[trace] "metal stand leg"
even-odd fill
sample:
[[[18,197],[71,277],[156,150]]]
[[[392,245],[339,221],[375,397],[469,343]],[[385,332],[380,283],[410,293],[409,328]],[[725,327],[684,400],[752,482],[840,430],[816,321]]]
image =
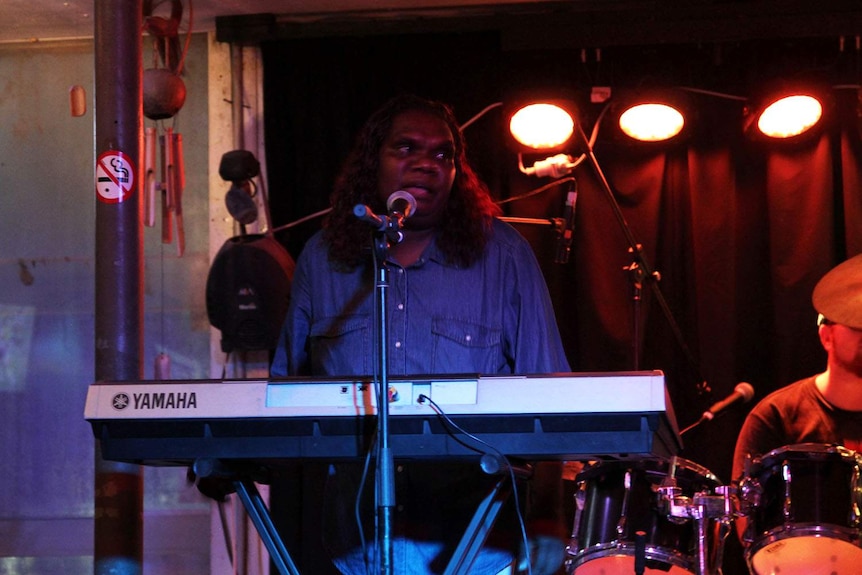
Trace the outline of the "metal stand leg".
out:
[[[298,571],[272,522],[267,508],[254,483],[249,480],[234,480],[236,492],[258,532],[271,557],[281,575],[300,575]]]
[[[697,575],[709,575],[708,551],[707,526],[709,519],[701,514],[695,518],[695,528],[697,540],[697,560],[696,571]]]
[[[475,513],[443,575],[464,575],[468,574],[475,558],[487,538],[488,534],[493,526],[502,505],[509,496],[512,489],[508,476],[502,476],[480,504]]]

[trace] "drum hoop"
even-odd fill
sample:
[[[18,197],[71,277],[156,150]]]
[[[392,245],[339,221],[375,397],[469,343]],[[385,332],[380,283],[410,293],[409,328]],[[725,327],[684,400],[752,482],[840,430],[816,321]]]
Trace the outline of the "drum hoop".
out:
[[[640,470],[657,472],[661,470],[647,466],[651,463],[663,464],[670,468],[670,459],[660,458],[643,458],[645,459],[601,461],[597,463],[588,464],[575,478],[576,483],[581,483],[598,475],[603,471],[616,470]],[[700,465],[693,461],[677,456],[677,470],[682,469],[695,472],[700,477],[718,486],[722,483],[715,474],[705,467]]]
[[[596,559],[617,556],[635,556],[635,544],[630,542],[611,542],[594,545],[577,553],[572,556],[572,564],[576,568]],[[645,548],[645,556],[647,560],[656,561],[685,569],[691,571],[694,566],[694,559],[677,550],[659,546],[647,544]]]
[[[755,457],[752,462],[755,467],[764,465],[768,462],[776,462],[788,459],[806,459],[813,455],[819,455],[823,456],[832,455],[838,455],[841,459],[851,461],[858,465],[862,465],[862,456],[856,452],[838,444],[808,443],[800,443],[783,446],[772,450],[765,454]],[[794,455],[799,457],[792,457]]]
[[[745,556],[752,559],[757,553],[767,546],[780,541],[800,537],[813,536],[839,540],[855,545],[860,546],[859,531],[838,525],[828,524],[801,523],[788,526],[783,526],[771,529],[762,534],[745,549]]]

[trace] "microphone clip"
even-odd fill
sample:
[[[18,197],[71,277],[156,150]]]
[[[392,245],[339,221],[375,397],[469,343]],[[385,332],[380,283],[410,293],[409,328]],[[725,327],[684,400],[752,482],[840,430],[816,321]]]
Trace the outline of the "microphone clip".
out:
[[[403,240],[403,234],[402,230],[404,217],[398,213],[391,215],[379,215],[374,213],[369,206],[362,204],[357,204],[353,210],[354,216],[360,220],[369,224],[374,230],[376,236],[384,239],[389,247],[399,243]]]
[[[376,215],[371,208],[364,204],[357,204],[353,210],[355,216],[375,228],[377,236],[384,238],[388,246],[400,243],[403,239],[402,229],[404,221],[413,214],[416,208],[416,199],[408,192],[400,190],[391,194],[387,200],[388,215]]]

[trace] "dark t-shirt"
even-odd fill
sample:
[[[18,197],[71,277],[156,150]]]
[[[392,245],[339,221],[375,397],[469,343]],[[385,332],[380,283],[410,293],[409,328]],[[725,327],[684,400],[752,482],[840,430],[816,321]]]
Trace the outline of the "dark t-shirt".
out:
[[[796,382],[768,395],[755,406],[745,420],[736,444],[732,476],[734,480],[739,480],[743,474],[747,455],[755,457],[785,446],[803,443],[840,444],[854,451],[862,451],[862,412],[848,411],[836,408],[827,402],[815,385],[815,375]]]

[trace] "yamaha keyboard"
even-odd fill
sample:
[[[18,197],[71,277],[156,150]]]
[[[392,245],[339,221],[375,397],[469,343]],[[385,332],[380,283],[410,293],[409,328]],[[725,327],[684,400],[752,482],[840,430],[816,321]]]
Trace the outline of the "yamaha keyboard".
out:
[[[682,449],[678,430],[661,371],[613,373],[574,373],[534,376],[447,376],[391,377],[389,381],[389,444],[396,458],[438,458],[475,457],[491,452],[529,460],[570,460],[669,457]],[[189,465],[199,460],[251,461],[258,465],[275,465],[280,461],[303,459],[347,460],[364,457],[373,442],[377,411],[375,387],[369,380],[286,378],[265,380],[197,380],[98,382],[89,386],[85,410],[104,459],[150,465]]]

